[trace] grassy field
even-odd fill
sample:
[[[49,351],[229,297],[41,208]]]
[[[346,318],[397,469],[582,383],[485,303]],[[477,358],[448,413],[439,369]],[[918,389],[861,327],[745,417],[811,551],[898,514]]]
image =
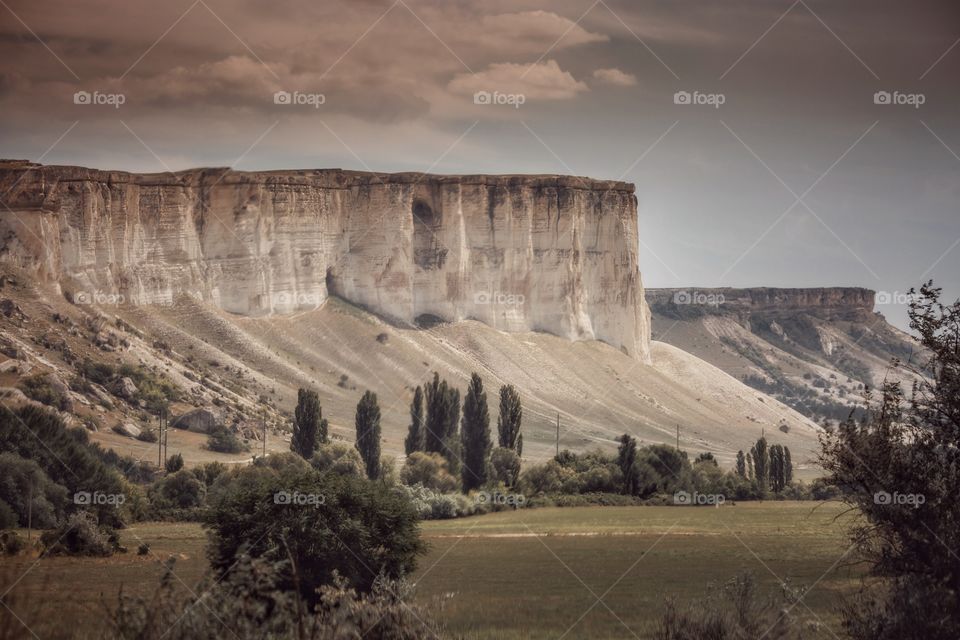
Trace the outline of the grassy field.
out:
[[[438,610],[451,632],[470,638],[645,638],[651,621],[659,616],[665,598],[675,596],[681,601],[704,596],[708,583],[725,581],[741,570],[752,570],[762,585],[773,592],[781,579],[810,592],[792,612],[806,623],[819,623],[836,629],[836,597],[855,588],[858,575],[839,561],[848,547],[844,533],[848,519],[835,504],[769,502],[728,505],[721,508],[623,507],[520,510],[464,519],[423,523],[423,533],[430,547],[415,576],[418,601]],[[86,630],[95,638],[105,602],[114,602],[121,585],[127,593],[150,593],[161,573],[160,562],[171,554],[177,557],[176,577],[192,589],[207,566],[203,554],[205,536],[199,525],[147,523],[131,527],[122,534],[130,553],[106,559],[49,558],[4,560],[3,591],[26,571],[13,588],[14,610],[42,638],[55,637],[66,628]],[[135,555],[141,540],[151,545],[149,556]],[[816,635],[832,637],[826,628]]]
[[[543,509],[499,513],[476,518],[426,523],[425,531],[432,548],[417,574],[418,596],[424,603],[441,602],[451,630],[475,638],[618,638],[644,637],[667,597],[676,596],[680,601],[702,597],[709,582],[723,582],[742,570],[752,571],[763,586],[775,592],[780,579],[799,589],[813,587],[794,612],[799,619],[836,628],[837,618],[834,609],[838,594],[852,590],[857,585],[857,575],[838,562],[847,549],[843,517],[835,521],[841,509],[833,504],[766,502],[716,508],[678,508],[674,507]],[[831,636],[825,628],[820,635]]]

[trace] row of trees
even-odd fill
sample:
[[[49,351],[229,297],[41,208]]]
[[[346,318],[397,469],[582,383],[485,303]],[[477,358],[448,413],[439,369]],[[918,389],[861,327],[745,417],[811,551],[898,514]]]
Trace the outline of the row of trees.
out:
[[[417,452],[437,454],[446,460],[449,471],[459,477],[464,493],[474,490],[495,479],[515,481],[519,474],[523,442],[521,430],[522,408],[519,393],[511,384],[500,388],[498,427],[498,447],[494,449],[491,433],[488,403],[482,380],[478,374],[473,373],[461,405],[461,392],[444,380],[435,372],[431,381],[416,388],[410,407],[411,420],[405,442],[405,452],[409,456]],[[318,445],[328,443],[328,421],[323,418],[318,393],[300,388],[294,420],[290,449],[309,461]],[[363,460],[369,479],[377,479],[381,473],[381,414],[376,394],[367,390],[357,404],[355,420],[356,435],[355,446]]]
[[[751,448],[749,452],[745,454],[742,450],[738,451],[736,462],[736,471],[737,475],[756,484],[761,493],[771,490],[778,494],[793,483],[793,468],[791,454],[788,447],[777,444],[769,446],[765,438],[761,437]]]
[[[431,381],[416,388],[410,409],[411,420],[405,442],[405,453],[410,456],[417,452],[440,454],[446,461],[449,469],[454,475],[459,474],[463,491],[468,492],[484,485],[494,479],[507,479],[509,485],[518,477],[523,443],[521,431],[522,409],[519,393],[511,384],[501,387],[497,425],[498,435],[498,448],[493,448],[488,403],[482,380],[478,374],[472,372],[461,410],[460,392],[435,372]]]

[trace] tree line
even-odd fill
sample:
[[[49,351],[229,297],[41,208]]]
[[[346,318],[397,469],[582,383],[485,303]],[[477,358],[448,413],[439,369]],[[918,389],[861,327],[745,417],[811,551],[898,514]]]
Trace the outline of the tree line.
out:
[[[497,447],[493,446],[487,396],[481,377],[473,372],[462,401],[460,391],[435,372],[431,380],[416,387],[410,406],[410,422],[404,444],[408,460],[418,461],[425,456],[444,461],[447,471],[459,480],[460,487],[465,494],[496,479],[511,487],[519,476],[523,443],[521,429],[523,412],[520,396],[516,388],[508,384],[500,387],[497,426]],[[323,418],[318,392],[300,388],[294,418],[290,450],[309,461],[318,446],[329,442],[329,422]],[[381,477],[383,466],[381,459],[381,413],[376,394],[367,389],[357,404],[355,416],[355,447],[363,461],[368,478],[374,480]]]

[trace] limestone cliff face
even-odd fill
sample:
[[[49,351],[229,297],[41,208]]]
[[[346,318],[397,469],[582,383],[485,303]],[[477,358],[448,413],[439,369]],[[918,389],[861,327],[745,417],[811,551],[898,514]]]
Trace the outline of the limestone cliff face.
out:
[[[425,317],[451,321],[473,318],[504,331],[544,331],[574,340],[598,338],[648,363],[650,323],[638,267],[636,201],[631,184],[557,176],[439,176],[419,174],[378,175],[337,169],[258,172],[206,169],[146,175],[5,161],[0,168],[0,257],[90,297],[114,295],[131,304],[168,304],[182,293],[200,297],[230,312],[247,315],[285,314],[321,305],[332,293],[397,322],[414,323]]]
[[[744,321],[753,316],[764,316],[772,319],[794,318],[801,313],[826,320],[864,320],[872,317],[875,301],[875,291],[857,287],[785,288],[756,287],[752,288],[691,288],[687,289],[659,288],[645,290],[647,301],[657,312],[667,315],[729,315]]]

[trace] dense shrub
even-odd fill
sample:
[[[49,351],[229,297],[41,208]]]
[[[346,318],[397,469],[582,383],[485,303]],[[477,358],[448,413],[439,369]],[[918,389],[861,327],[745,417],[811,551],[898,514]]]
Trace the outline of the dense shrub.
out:
[[[313,606],[285,587],[291,570],[288,561],[273,562],[242,555],[224,579],[210,575],[194,589],[184,592],[173,572],[173,561],[169,560],[158,589],[148,598],[120,594],[118,604],[109,617],[115,638],[126,640],[218,640],[222,638],[272,638],[278,640],[339,640],[349,638],[365,638],[387,640],[418,640],[422,638],[443,638],[443,631],[426,609],[412,603],[412,589],[404,583],[378,578],[366,594],[356,591],[340,578],[319,588],[312,599]],[[196,605],[202,596],[202,607]]]
[[[184,465],[182,454],[178,453],[166,459],[165,466],[165,471],[168,473],[175,473],[182,469]]]
[[[410,454],[400,472],[400,479],[402,483],[409,486],[420,485],[440,493],[451,493],[459,488],[460,484],[456,478],[450,473],[447,461],[440,453],[427,453],[418,451]]]
[[[66,488],[69,496],[74,496],[80,493],[98,493],[116,496],[122,494],[125,488],[118,470],[107,465],[104,461],[105,453],[97,447],[90,445],[86,431],[79,429],[67,429],[61,419],[53,412],[43,407],[25,406],[13,409],[0,405],[0,451],[9,452],[34,461],[53,482]],[[115,502],[84,505],[84,508],[94,513],[100,523],[112,526],[121,526],[124,512]],[[75,508],[71,502],[68,506],[68,511]]]
[[[226,471],[227,466],[221,462],[215,461],[196,466],[192,471],[195,476],[208,488],[212,486],[218,477]]]
[[[22,379],[18,386],[26,396],[34,400],[62,411],[68,409],[70,405],[70,399],[68,395],[51,383],[50,378],[45,374],[38,374]]]
[[[319,471],[344,476],[365,477],[365,468],[359,453],[356,448],[343,442],[329,442],[317,446],[314,454],[310,461],[311,465]]]
[[[96,517],[89,512],[81,511],[69,516],[64,523],[57,528],[46,532],[41,536],[41,543],[45,546],[47,555],[98,556],[108,556],[120,549],[117,535],[111,528],[99,526]]]
[[[212,451],[231,454],[240,453],[249,450],[249,447],[245,444],[231,431],[227,428],[219,425],[208,434],[207,448]]]
[[[137,387],[137,394],[135,399],[144,403],[147,410],[155,414],[166,408],[170,403],[179,401],[182,396],[180,388],[175,384],[163,376],[155,374],[145,367],[126,364],[120,366],[116,378],[129,377]]]
[[[494,481],[508,487],[514,486],[519,478],[521,466],[521,459],[513,449],[499,447],[492,450],[490,460],[490,464],[493,474]]]
[[[27,546],[27,542],[24,538],[14,531],[0,531],[0,553],[9,556],[15,555],[24,550]]]
[[[490,506],[478,502],[475,497],[468,497],[459,492],[451,493],[444,493],[420,485],[410,486],[401,485],[397,488],[410,502],[417,513],[418,517],[425,520],[458,518],[488,512]]]
[[[207,487],[193,472],[181,470],[159,480],[150,488],[148,493],[151,504],[155,511],[174,509],[189,509],[202,506],[205,502]]]
[[[22,458],[12,453],[0,453],[0,501],[9,507],[14,516],[12,524],[5,525],[0,521],[0,528],[28,525],[28,512],[33,527],[42,529],[54,527],[62,517],[70,501],[67,489],[51,480],[35,461]]]
[[[220,575],[229,569],[243,553],[273,561],[291,558],[293,564],[284,578],[284,585],[291,588],[296,575],[301,595],[311,602],[316,602],[316,588],[332,583],[334,572],[338,572],[354,587],[366,592],[371,589],[378,574],[397,579],[414,569],[416,557],[425,550],[419,536],[416,513],[405,498],[382,484],[352,477],[328,474],[294,463],[274,469],[266,462],[231,471],[219,477],[209,496],[209,511],[205,519],[211,541],[208,551],[212,567]]]

